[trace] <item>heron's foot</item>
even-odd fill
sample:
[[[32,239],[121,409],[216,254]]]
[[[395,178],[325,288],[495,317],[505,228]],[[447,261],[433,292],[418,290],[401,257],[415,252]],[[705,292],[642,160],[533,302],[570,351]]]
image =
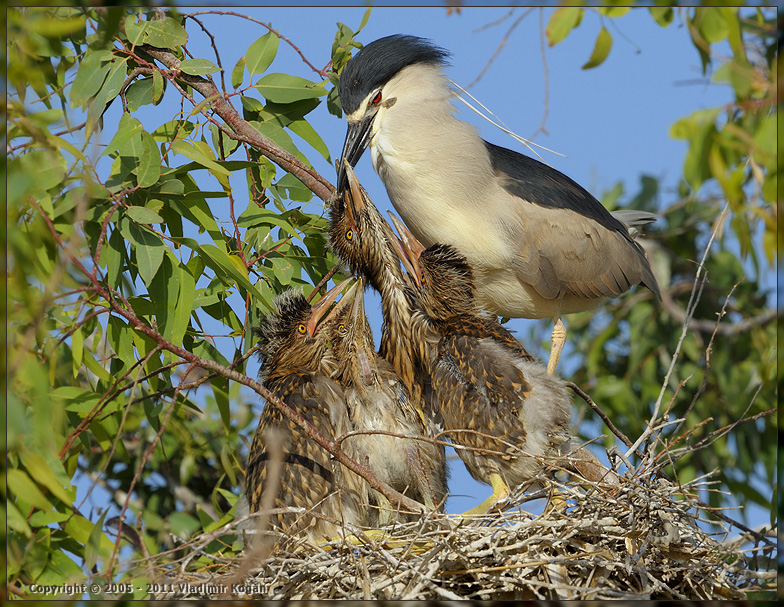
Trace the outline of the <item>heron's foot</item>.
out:
[[[561,492],[554,487],[551,492],[547,503],[543,511],[543,515],[547,515],[551,512],[556,511],[563,513],[567,507],[567,501]]]
[[[493,492],[490,496],[478,505],[460,515],[461,516],[481,515],[486,513],[498,504],[506,502],[510,494],[510,490],[499,474],[493,472],[490,476],[490,480]]]
[[[552,343],[550,357],[548,361],[547,370],[547,374],[554,374],[563,349],[566,341],[566,329],[562,320],[559,316],[555,321],[551,339]]]

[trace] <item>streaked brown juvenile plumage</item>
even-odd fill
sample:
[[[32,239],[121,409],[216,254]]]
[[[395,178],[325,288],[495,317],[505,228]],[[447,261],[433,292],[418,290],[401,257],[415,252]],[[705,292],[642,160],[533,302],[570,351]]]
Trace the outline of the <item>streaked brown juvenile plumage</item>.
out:
[[[409,392],[409,402],[418,415],[407,423],[419,423],[418,433],[430,437],[436,436],[440,430],[440,418],[429,384],[429,379],[421,364],[422,355],[416,351],[424,346],[411,340],[411,302],[394,248],[394,233],[375,207],[349,167],[348,171],[350,191],[334,200],[330,210],[330,244],[336,253],[352,272],[358,274],[381,295],[384,322],[379,353],[381,357],[389,362]],[[439,465],[428,475],[433,493],[433,501],[437,504],[442,500],[446,487],[447,471],[443,447],[438,447]],[[409,418],[407,406],[393,413],[399,417]]]
[[[250,450],[246,472],[245,498],[250,512],[260,511],[266,491],[274,491],[270,505],[276,508],[292,507],[305,508],[305,513],[282,513],[272,517],[272,524],[292,534],[307,528],[307,537],[312,543],[340,535],[342,522],[365,527],[374,523],[367,507],[369,487],[366,481],[342,466],[273,405],[266,404]],[[332,313],[322,319],[330,300],[343,285],[338,285],[313,308],[298,291],[288,291],[273,299],[276,312],[266,317],[258,330],[262,364],[260,375],[262,384],[330,440],[351,430],[351,425],[342,388],[330,377],[337,366],[329,351],[330,325],[341,320]],[[267,482],[278,468],[279,472],[278,485],[269,487]],[[311,516],[310,512],[320,513],[332,520]],[[349,457],[357,457],[347,449]]]
[[[350,313],[344,322],[334,325],[333,348],[338,367],[334,377],[343,389],[351,420],[356,432],[390,432],[402,436],[393,436],[377,433],[356,435],[344,441],[364,459],[364,464],[376,473],[380,479],[398,491],[433,509],[441,506],[447,492],[444,464],[443,449],[431,443],[416,439],[425,435],[425,422],[411,402],[408,389],[389,363],[375,352],[372,332],[365,313],[363,292],[360,285],[354,296]],[[400,518],[392,514],[388,501],[372,490],[371,497],[379,507],[379,525]],[[404,515],[404,521],[412,518]]]
[[[602,478],[607,472],[589,451],[580,449],[565,460],[575,446],[571,434],[571,406],[565,383],[559,378],[547,373],[545,366],[533,360],[495,317],[480,313],[474,301],[472,272],[464,257],[448,245],[435,245],[425,250],[400,222],[395,221],[404,240],[399,250],[410,276],[418,310],[412,318],[415,340],[431,344],[426,364],[440,408],[446,432],[454,443],[473,449],[457,450],[473,477],[493,486],[493,495],[469,513],[481,513],[507,497],[510,488],[532,479],[541,472],[546,461],[594,472],[589,466],[599,466]],[[493,451],[498,453],[484,453],[475,449]]]

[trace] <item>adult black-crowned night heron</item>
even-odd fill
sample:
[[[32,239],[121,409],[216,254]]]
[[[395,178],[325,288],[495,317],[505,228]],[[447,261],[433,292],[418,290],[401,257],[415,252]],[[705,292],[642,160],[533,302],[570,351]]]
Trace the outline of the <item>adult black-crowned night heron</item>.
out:
[[[374,524],[368,504],[369,487],[366,481],[343,467],[274,406],[268,403],[264,408],[250,451],[246,470],[245,507],[252,513],[261,510],[265,499],[267,507],[282,508],[288,507],[305,508],[305,513],[281,513],[270,518],[282,530],[291,534],[306,529],[307,538],[312,543],[339,536],[342,524],[365,526]],[[260,377],[264,386],[331,440],[352,429],[342,388],[330,377],[336,368],[336,360],[330,356],[330,323],[339,322],[336,312],[347,307],[335,306],[327,315],[327,311],[345,285],[345,281],[331,290],[316,305],[311,306],[300,292],[291,290],[276,296],[273,302],[276,312],[266,317],[257,331],[262,359]],[[351,458],[358,457],[347,450]]]
[[[590,309],[640,283],[660,297],[658,286],[642,248],[630,237],[629,230],[654,220],[654,214],[632,211],[610,213],[590,193],[564,174],[534,159],[483,140],[473,126],[456,118],[455,94],[443,70],[448,52],[419,37],[394,35],[371,42],[347,63],[339,78],[339,95],[349,125],[342,155],[353,166],[370,146],[373,165],[386,187],[390,200],[408,227],[425,246],[441,243],[452,245],[468,259],[475,276],[477,301],[484,310],[506,317],[554,318],[553,343],[548,370],[553,373],[567,334],[560,315]],[[344,190],[347,182],[341,159],[337,189]]]
[[[393,217],[403,240],[399,244],[399,255],[410,275],[418,309],[413,318],[414,340],[432,344],[426,364],[440,408],[446,433],[454,443],[469,448],[457,450],[472,477],[493,487],[492,495],[466,514],[483,513],[508,497],[510,488],[539,477],[546,462],[576,470],[588,480],[616,484],[615,473],[606,469],[591,452],[579,445],[571,434],[571,402],[564,382],[528,356],[524,349],[495,317],[481,312],[475,302],[471,268],[464,257],[449,245],[436,244],[426,250],[405,227]]]
[[[376,473],[379,479],[398,491],[433,509],[443,506],[447,492],[444,448],[419,439],[429,435],[425,419],[411,401],[408,389],[389,363],[375,352],[372,332],[365,313],[363,291],[359,285],[350,306],[351,310],[345,320],[331,327],[334,355],[339,364],[333,377],[342,387],[355,432],[369,432],[369,434],[357,434],[344,441],[362,458],[361,462]],[[371,489],[371,499],[379,508],[378,524],[382,526],[392,521],[419,519],[421,515],[398,515],[392,511],[388,500]]]

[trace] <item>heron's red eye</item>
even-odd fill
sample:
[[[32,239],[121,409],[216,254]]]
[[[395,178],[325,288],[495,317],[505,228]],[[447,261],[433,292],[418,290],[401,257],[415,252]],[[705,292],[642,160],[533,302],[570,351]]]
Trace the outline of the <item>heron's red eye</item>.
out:
[[[371,105],[375,105],[381,102],[382,96],[382,95],[380,91],[378,91],[372,98],[370,103]]]

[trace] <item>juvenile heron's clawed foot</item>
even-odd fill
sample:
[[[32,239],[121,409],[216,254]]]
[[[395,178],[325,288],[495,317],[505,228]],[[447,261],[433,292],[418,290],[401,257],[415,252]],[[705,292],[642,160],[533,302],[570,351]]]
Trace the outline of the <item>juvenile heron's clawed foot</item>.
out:
[[[485,514],[495,506],[506,502],[510,494],[509,488],[500,475],[493,473],[489,476],[493,492],[488,498],[475,507],[458,516],[468,516]]]

